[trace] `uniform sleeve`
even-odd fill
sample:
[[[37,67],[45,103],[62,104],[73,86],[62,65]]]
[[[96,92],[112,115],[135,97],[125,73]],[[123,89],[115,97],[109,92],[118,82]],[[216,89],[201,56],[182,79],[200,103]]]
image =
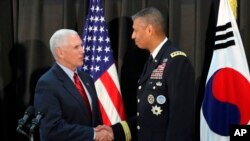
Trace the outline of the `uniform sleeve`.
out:
[[[111,126],[114,134],[114,140],[117,141],[129,141],[134,138],[137,138],[136,121],[136,116],[129,118],[125,121],[120,122]]]
[[[168,85],[169,103],[169,118],[166,136],[166,140],[164,141],[189,141],[193,140],[194,136],[193,135],[194,130],[195,110],[195,95],[194,91],[195,81],[194,70],[191,63],[186,56],[177,56],[173,58],[173,59],[167,67],[167,81]]]

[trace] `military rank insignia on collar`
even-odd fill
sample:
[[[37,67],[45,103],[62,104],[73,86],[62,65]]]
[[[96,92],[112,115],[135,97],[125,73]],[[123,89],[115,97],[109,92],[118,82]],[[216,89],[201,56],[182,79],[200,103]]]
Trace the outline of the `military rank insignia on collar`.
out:
[[[167,57],[166,59],[165,57],[162,62],[165,63],[168,61]]]
[[[173,52],[169,55],[173,58],[177,56],[181,55],[186,57],[187,56],[184,52],[180,51],[175,51]]]

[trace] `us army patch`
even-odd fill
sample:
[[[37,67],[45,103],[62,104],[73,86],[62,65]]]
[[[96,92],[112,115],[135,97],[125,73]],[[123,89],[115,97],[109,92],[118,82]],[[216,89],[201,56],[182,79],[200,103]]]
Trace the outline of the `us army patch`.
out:
[[[187,56],[184,52],[180,51],[174,51],[176,52],[172,52],[170,55],[172,58],[177,56],[181,55],[186,57]]]

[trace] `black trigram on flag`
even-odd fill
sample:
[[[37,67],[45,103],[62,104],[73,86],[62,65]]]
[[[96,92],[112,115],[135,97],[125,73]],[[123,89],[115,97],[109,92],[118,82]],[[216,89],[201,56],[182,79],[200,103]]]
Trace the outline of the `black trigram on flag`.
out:
[[[235,45],[233,30],[231,22],[230,22],[226,23],[227,24],[221,26],[217,26],[216,30],[215,41],[215,46],[214,48],[215,50],[218,49],[226,48],[230,46]]]

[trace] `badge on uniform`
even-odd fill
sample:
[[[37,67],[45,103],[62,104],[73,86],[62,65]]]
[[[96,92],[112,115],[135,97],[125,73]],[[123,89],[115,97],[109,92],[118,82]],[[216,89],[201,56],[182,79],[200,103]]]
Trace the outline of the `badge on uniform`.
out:
[[[156,86],[161,87],[162,86],[162,82],[158,81],[157,83],[156,81]]]
[[[163,111],[159,105],[159,108],[156,104],[154,107],[153,105],[151,110],[153,114],[157,116],[160,115],[161,115],[162,111]]]
[[[185,56],[187,56],[184,52],[180,51],[175,51],[173,52],[169,55],[173,58],[180,55],[183,56],[187,57]]]
[[[166,101],[166,97],[162,95],[158,95],[160,96],[157,96],[156,100],[158,104],[164,104]]]
[[[155,100],[153,95],[151,94],[148,95],[148,100],[149,104],[153,104]]]
[[[166,59],[165,57],[162,62],[165,63],[168,61],[167,57]]]

